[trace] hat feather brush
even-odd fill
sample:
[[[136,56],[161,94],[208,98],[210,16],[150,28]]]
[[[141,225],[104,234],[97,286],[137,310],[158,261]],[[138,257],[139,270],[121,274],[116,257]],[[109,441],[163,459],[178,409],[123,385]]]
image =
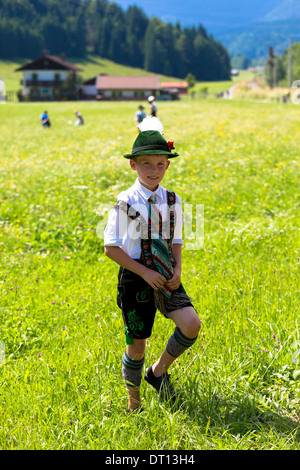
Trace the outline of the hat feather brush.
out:
[[[152,116],[147,116],[138,126],[138,127],[141,132],[150,131],[157,131],[161,133],[162,135],[163,131],[163,126],[159,118]]]

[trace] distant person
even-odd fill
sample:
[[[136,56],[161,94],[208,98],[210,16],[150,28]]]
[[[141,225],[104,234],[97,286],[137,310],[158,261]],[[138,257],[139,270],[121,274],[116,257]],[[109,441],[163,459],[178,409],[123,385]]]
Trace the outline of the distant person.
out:
[[[51,124],[47,111],[44,111],[41,115],[40,117],[41,123],[43,127],[50,127],[51,125]]]
[[[144,105],[140,105],[138,108],[138,112],[137,110],[134,117],[137,127],[147,116],[146,112],[144,110]]]
[[[150,104],[150,112],[151,116],[152,116],[156,117],[157,113],[157,106],[155,102],[153,101],[155,101],[155,97],[153,96],[149,96],[148,100]]]
[[[5,102],[6,98],[5,87],[5,83],[3,79],[1,77],[0,79],[0,102]]]
[[[84,121],[82,115],[79,111],[76,110],[75,113],[76,117],[77,115],[77,120],[75,122],[75,126],[77,126],[84,125]]]

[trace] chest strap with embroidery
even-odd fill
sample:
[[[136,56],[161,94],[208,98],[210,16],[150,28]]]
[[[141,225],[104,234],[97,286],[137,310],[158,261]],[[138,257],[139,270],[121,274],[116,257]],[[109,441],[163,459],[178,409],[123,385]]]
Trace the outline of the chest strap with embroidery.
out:
[[[121,210],[126,213],[130,220],[136,220],[140,224],[141,238],[141,260],[143,264],[151,269],[154,269],[154,264],[152,256],[151,247],[151,228],[150,226],[143,216],[128,203],[122,200],[118,200],[114,207]],[[168,212],[168,219],[165,224],[169,226],[169,237],[165,239],[168,245],[170,259],[174,267],[175,261],[172,255],[171,251],[172,245],[172,241],[174,236],[175,218],[175,209],[171,208],[175,204],[176,198],[175,192],[167,191],[167,201],[169,209]]]

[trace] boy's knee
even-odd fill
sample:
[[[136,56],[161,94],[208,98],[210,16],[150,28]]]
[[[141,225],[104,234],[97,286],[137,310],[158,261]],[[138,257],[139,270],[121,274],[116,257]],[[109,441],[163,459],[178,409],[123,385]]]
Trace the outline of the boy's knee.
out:
[[[196,314],[192,316],[191,316],[186,323],[185,328],[185,333],[187,337],[193,338],[197,336],[201,328],[201,322],[198,316]]]
[[[201,322],[199,318],[198,319],[198,315],[197,317],[193,319],[193,328],[196,333],[197,334],[198,334],[201,328]]]

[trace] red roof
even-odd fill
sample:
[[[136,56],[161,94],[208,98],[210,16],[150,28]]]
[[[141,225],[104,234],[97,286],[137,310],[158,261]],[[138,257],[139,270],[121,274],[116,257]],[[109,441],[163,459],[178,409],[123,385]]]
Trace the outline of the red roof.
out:
[[[96,87],[100,90],[150,90],[159,90],[160,87],[159,78],[158,76],[119,76],[99,75],[97,78]]]
[[[186,82],[162,82],[161,85],[162,88],[186,88],[188,87],[188,83]]]

